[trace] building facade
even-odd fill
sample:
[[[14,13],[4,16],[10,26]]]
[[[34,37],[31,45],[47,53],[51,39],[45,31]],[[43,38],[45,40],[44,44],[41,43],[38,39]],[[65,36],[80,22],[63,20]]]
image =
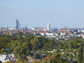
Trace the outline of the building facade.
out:
[[[47,30],[50,30],[50,23],[47,23]]]
[[[16,29],[19,29],[19,22],[16,18]]]

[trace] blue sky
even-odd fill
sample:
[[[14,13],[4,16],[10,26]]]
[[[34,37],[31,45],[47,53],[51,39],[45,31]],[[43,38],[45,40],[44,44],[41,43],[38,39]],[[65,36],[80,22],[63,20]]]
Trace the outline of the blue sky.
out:
[[[19,20],[20,23],[22,27],[26,26],[31,27],[46,27],[48,22],[49,23],[51,24],[51,27],[66,27],[64,26],[71,27],[84,27],[84,0],[0,0],[0,27],[4,27],[8,26],[9,27],[15,27],[16,25],[16,19]]]

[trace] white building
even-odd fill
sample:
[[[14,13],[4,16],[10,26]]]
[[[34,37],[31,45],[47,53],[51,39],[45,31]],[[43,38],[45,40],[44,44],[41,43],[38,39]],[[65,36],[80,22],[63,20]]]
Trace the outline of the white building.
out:
[[[11,30],[15,30],[15,28],[13,27],[11,27],[7,29]]]
[[[3,62],[1,63],[6,62],[8,61],[4,59],[6,59],[6,55],[2,54],[0,54],[0,61],[1,61]]]
[[[50,30],[50,23],[47,23],[47,30]]]
[[[39,33],[43,36],[46,34],[44,33]]]
[[[0,54],[0,61],[3,63],[7,62],[8,61],[15,61],[18,60],[14,58],[14,54],[6,54],[8,55],[4,54]]]

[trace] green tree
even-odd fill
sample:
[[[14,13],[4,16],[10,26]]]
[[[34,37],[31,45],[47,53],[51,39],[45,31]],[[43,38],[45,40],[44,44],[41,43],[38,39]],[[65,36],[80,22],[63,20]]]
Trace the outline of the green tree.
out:
[[[51,59],[49,57],[47,60],[47,63],[51,63]]]
[[[64,63],[71,63],[71,61],[67,61]]]
[[[0,61],[0,63],[2,63],[2,61]]]
[[[11,61],[6,61],[8,62],[4,62],[7,63],[15,63]]]
[[[4,54],[5,50],[3,47],[1,50],[1,54]]]
[[[82,63],[83,57],[83,46],[82,44],[79,48],[78,53],[77,63]]]
[[[13,41],[10,43],[11,51],[12,49],[15,54],[15,57],[19,59],[19,60],[23,60],[26,59],[26,54],[27,56],[30,52],[31,48],[31,44],[27,42],[22,42],[15,40],[17,41]]]
[[[40,61],[34,60],[35,61],[31,63],[42,63]]]
[[[60,57],[60,54],[54,53],[53,52],[52,57],[58,59],[56,58]]]
[[[47,63],[47,58],[46,58],[41,62],[43,63]]]

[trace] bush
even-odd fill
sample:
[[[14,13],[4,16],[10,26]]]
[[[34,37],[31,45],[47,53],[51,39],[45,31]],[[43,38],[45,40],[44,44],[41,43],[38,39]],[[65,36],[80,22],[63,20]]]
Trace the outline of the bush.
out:
[[[6,61],[8,62],[4,62],[7,63],[15,63],[11,61]]]
[[[2,61],[0,61],[0,63],[2,63]]]

